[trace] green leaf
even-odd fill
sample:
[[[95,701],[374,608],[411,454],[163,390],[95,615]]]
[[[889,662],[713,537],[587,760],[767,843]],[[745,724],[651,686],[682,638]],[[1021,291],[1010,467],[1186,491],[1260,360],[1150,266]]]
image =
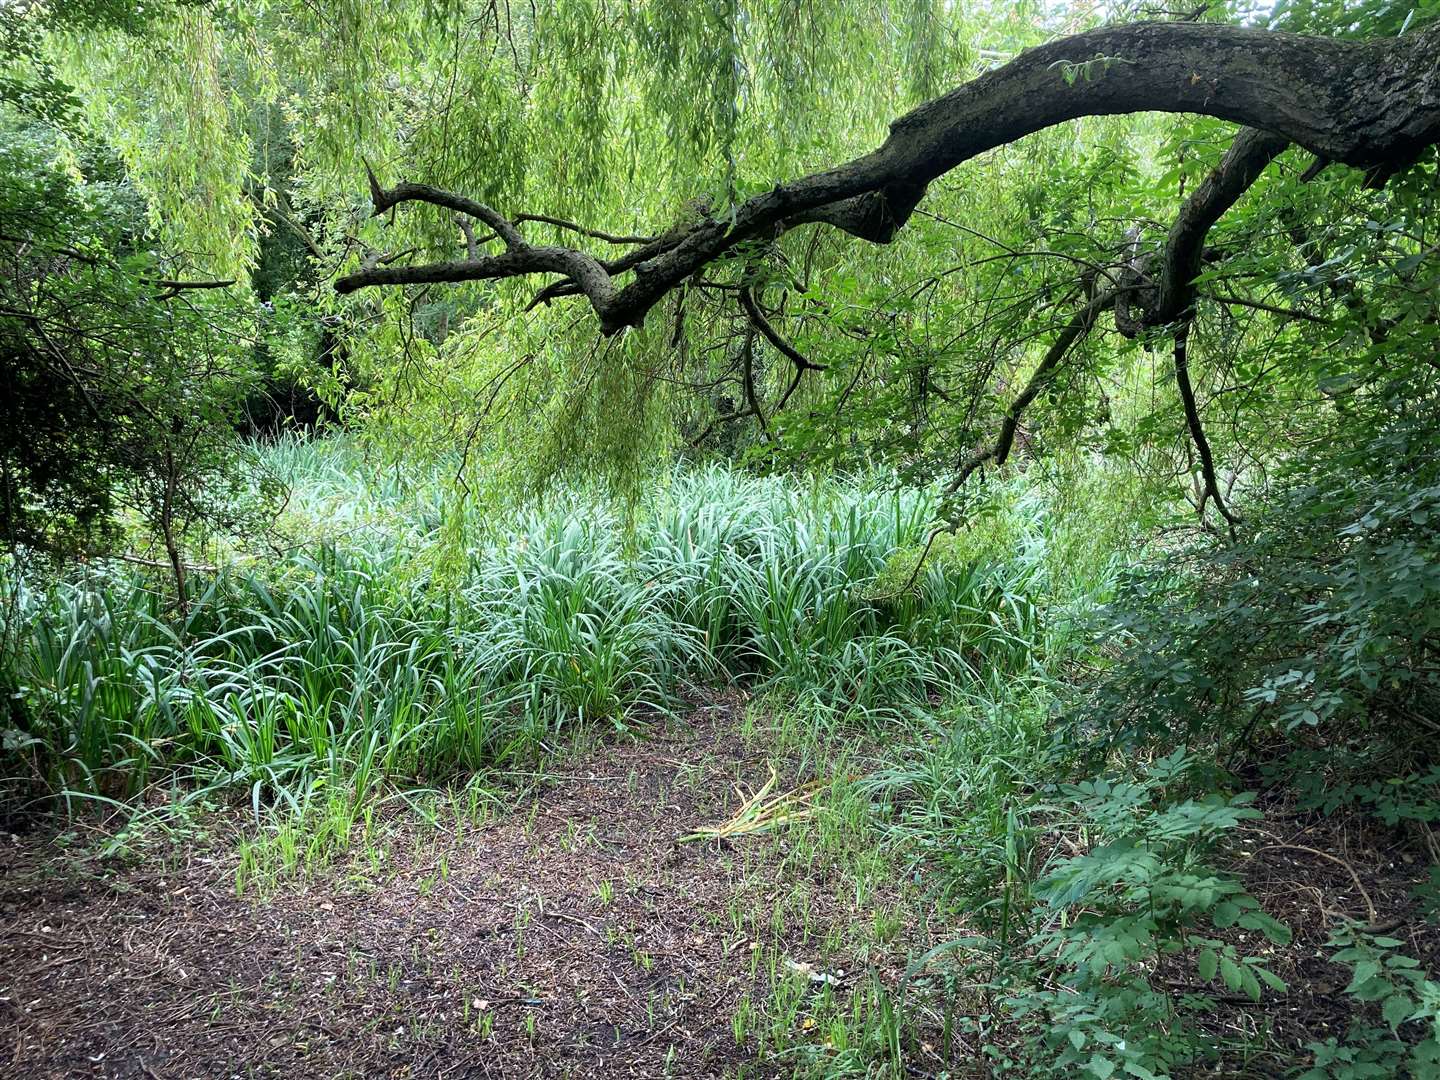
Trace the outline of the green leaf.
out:
[[[1378,962],[1370,959],[1363,959],[1357,962],[1353,970],[1352,981],[1346,993],[1354,993],[1358,988],[1372,979],[1380,973],[1381,969]]]
[[[1400,992],[1386,999],[1382,1008],[1382,1014],[1385,1021],[1392,1029],[1396,1028],[1414,1015],[1416,1008],[1416,1002],[1407,995]]]
[[[1217,905],[1212,913],[1212,922],[1218,928],[1224,929],[1235,925],[1241,914],[1241,910],[1235,903],[1228,901],[1223,901]]]
[[[1212,981],[1216,974],[1218,963],[1218,956],[1214,950],[1207,947],[1201,951],[1197,959],[1197,969],[1202,980],[1206,982]]]
[[[1286,992],[1287,986],[1285,982],[1273,972],[1264,967],[1256,965],[1253,969],[1256,975],[1272,989],[1280,993]]]
[[[1260,985],[1253,972],[1248,967],[1241,969],[1241,984],[1244,991],[1252,1000],[1259,1001],[1261,994]]]
[[[1220,970],[1224,984],[1232,992],[1240,989],[1243,977],[1240,967],[1229,956],[1220,956]]]

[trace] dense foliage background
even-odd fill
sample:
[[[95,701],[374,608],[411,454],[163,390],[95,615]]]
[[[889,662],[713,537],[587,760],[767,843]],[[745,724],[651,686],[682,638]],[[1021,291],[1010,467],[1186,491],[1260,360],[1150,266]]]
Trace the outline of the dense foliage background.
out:
[[[59,815],[116,814],[110,850],[124,850],[142,822],[238,808],[246,823],[238,887],[323,866],[370,830],[370,808],[391,793],[486,782],[495,769],[542,764],[573,731],[634,731],[700,692],[744,687],[782,744],[802,743],[868,846],[922,883],[943,940],[910,956],[904,978],[800,1007],[777,983],[761,1024],[735,1032],[761,1059],[813,1075],[962,1074],[969,1045],[994,1072],[1036,1076],[1440,1076],[1440,760],[1440,255],[1436,148],[1386,181],[1288,149],[1208,235],[1189,337],[1189,374],[1225,503],[1207,493],[1167,329],[1099,322],[1034,396],[1008,463],[950,482],[997,429],[1046,350],[1101,278],[1151,257],[1231,140],[1233,127],[1207,118],[1153,114],[1081,119],[1028,137],[946,174],[888,246],[813,227],[745,246],[688,280],[631,332],[602,338],[587,309],[513,279],[334,293],[336,275],[403,259],[457,258],[477,239],[435,205],[372,214],[367,179],[425,181],[530,218],[530,234],[614,257],[650,236],[877,145],[890,119],[1034,45],[1108,21],[1178,17],[1358,39],[1414,34],[1440,11],[1384,1],[1210,6],[1186,13],[1075,6],[669,1],[277,3],[18,3],[0,8],[0,524],[8,550],[0,567],[0,804],[17,829]],[[1357,894],[1319,900],[1323,926],[1246,877],[1257,835],[1292,820],[1347,823],[1404,854],[1384,872],[1399,907],[1381,911],[1352,866]],[[1318,1017],[1311,956],[1341,972],[1342,1012]],[[1245,1010],[1277,998],[1298,1003],[1272,1031]]]

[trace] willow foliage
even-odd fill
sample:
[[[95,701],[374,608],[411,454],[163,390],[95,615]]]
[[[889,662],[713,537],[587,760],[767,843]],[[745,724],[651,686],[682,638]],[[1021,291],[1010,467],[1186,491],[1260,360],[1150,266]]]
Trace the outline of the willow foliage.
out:
[[[592,0],[555,0],[533,5],[408,2],[387,5],[270,3],[179,7],[143,45],[117,29],[69,30],[51,42],[92,126],[114,144],[148,201],[157,240],[190,255],[198,272],[233,275],[252,271],[277,206],[305,230],[324,277],[389,251],[451,251],[458,237],[445,213],[407,212],[394,221],[371,220],[362,187],[367,164],[385,178],[420,178],[502,206],[643,233],[679,220],[701,203],[718,208],[783,176],[873,144],[896,112],[973,72],[970,21],[950,4],[887,5],[702,2],[597,3]],[[655,375],[672,336],[656,332],[625,341],[602,356],[589,327],[561,309],[515,327],[505,318],[530,297],[515,286],[464,286],[451,295],[334,301],[321,290],[312,298],[346,323],[356,404],[400,400],[411,406],[407,424],[427,418],[448,437],[456,401],[487,397],[503,379],[495,401],[532,416],[535,387],[544,386],[541,423],[563,433],[559,441],[535,440],[536,463],[574,459],[575,447],[608,445],[623,457],[639,436],[667,427],[644,422],[665,395]],[[529,353],[535,368],[525,379],[506,378],[515,357]],[[710,344],[716,328],[701,322],[685,331]],[[268,165],[283,156],[289,169],[278,179]],[[416,333],[414,316],[443,324]],[[439,402],[425,388],[437,380],[446,389]]]
[[[281,0],[168,8],[145,43],[107,24],[50,35],[92,127],[114,145],[149,204],[155,239],[207,274],[245,277],[277,232],[301,237],[315,276],[291,291],[341,345],[312,376],[391,449],[465,449],[467,463],[505,459],[485,482],[518,493],[565,469],[604,473],[634,488],[662,449],[689,446],[817,466],[883,461],[919,478],[950,472],[1004,410],[1097,271],[1163,238],[1175,208],[1218,161],[1230,132],[1213,119],[1148,116],[1083,120],[1033,135],[941,179],[891,245],[876,248],[818,227],[743,249],[666,299],[642,332],[602,341],[583,307],[560,301],[530,310],[537,285],[522,279],[334,295],[324,282],[365,265],[455,259],[468,242],[450,211],[414,203],[372,216],[365,179],[419,181],[484,201],[511,217],[522,212],[624,234],[651,235],[701,214],[718,215],[781,181],[876,146],[892,117],[1054,35],[1086,29],[1098,16],[1086,9],[1020,3],[997,9],[918,0],[903,3],[677,0],[406,0],[382,6]],[[1237,404],[1215,438],[1219,454],[1244,469],[1276,412],[1322,403],[1314,362],[1327,333],[1316,325],[1342,309],[1315,265],[1350,259],[1377,276],[1425,247],[1417,222],[1429,196],[1364,189],[1354,174],[1297,184],[1305,159],[1292,150],[1219,227],[1214,246],[1236,258],[1206,295],[1250,294],[1201,311],[1195,371],[1201,399],[1248,379],[1263,409]],[[1093,337],[1036,404],[1026,437],[1089,441],[1169,477],[1191,471],[1182,418],[1153,341]],[[1332,10],[1290,2],[1260,17],[1311,33],[1399,33],[1400,11],[1369,1]],[[741,287],[755,294],[799,352],[826,369],[788,393],[792,364],[751,328],[735,300]],[[533,243],[575,244],[606,258],[634,248],[535,219],[524,226]],[[1268,349],[1306,358],[1262,386],[1249,377]],[[1206,18],[1257,18],[1237,7]],[[1290,238],[1303,225],[1309,249]]]

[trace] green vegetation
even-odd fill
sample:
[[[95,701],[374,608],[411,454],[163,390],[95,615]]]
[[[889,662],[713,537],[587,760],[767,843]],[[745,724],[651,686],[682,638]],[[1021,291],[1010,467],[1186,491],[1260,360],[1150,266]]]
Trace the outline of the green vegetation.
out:
[[[15,868],[0,871],[0,1002],[14,1008],[17,1070],[199,1076],[241,1066],[257,1075],[445,1075],[479,1067],[588,1075],[1431,1078],[1440,1067],[1440,7],[1365,0],[1172,10],[1079,5],[625,0],[332,4],[25,2],[0,7],[0,811]],[[97,944],[160,923],[154,974],[97,977]],[[255,931],[219,956],[202,919]],[[204,917],[176,919],[161,872]]]
[[[364,485],[360,460],[344,444],[286,441],[261,453],[268,471],[285,476],[291,491],[287,527],[314,531],[340,501],[354,526],[343,544],[294,547],[285,557],[238,555],[176,621],[163,598],[132,571],[97,570],[47,588],[16,577],[5,600],[14,618],[8,674],[14,710],[23,721],[25,765],[8,770],[23,782],[11,795],[132,798],[152,783],[181,784],[185,800],[232,789],[244,792],[256,811],[282,803],[295,811],[318,794],[362,804],[375,784],[425,784],[494,765],[533,760],[574,725],[613,724],[617,730],[672,707],[683,684],[738,681],[834,712],[836,722],[875,727],[928,697],[1030,669],[1046,647],[1037,607],[1049,583],[1042,503],[997,491],[995,514],[1008,517],[1007,538],[1026,542],[1028,560],[993,561],[996,548],[932,563],[903,596],[881,594],[896,555],[922,545],[933,504],[922,492],[893,493],[878,484],[760,480],[716,468],[676,474],[624,523],[595,494],[552,492],[545,509],[465,531],[478,539],[459,566],[414,559],[418,550],[447,555],[437,535],[445,513],[443,484],[386,470]]]

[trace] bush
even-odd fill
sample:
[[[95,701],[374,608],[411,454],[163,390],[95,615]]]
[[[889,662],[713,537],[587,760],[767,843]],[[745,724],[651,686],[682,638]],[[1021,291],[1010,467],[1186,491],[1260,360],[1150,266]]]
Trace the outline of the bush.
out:
[[[1080,714],[1082,741],[1100,729],[1113,745],[1173,745],[1175,739],[1219,747],[1232,765],[1267,763],[1286,776],[1331,771],[1328,787],[1353,776],[1422,779],[1432,763],[1440,717],[1440,435],[1414,400],[1374,416],[1375,427],[1353,445],[1293,463],[1266,498],[1253,508],[1238,543],[1215,541],[1190,547],[1128,575],[1101,622],[1101,637],[1117,661]],[[1351,790],[1357,799],[1366,798],[1364,784]]]

